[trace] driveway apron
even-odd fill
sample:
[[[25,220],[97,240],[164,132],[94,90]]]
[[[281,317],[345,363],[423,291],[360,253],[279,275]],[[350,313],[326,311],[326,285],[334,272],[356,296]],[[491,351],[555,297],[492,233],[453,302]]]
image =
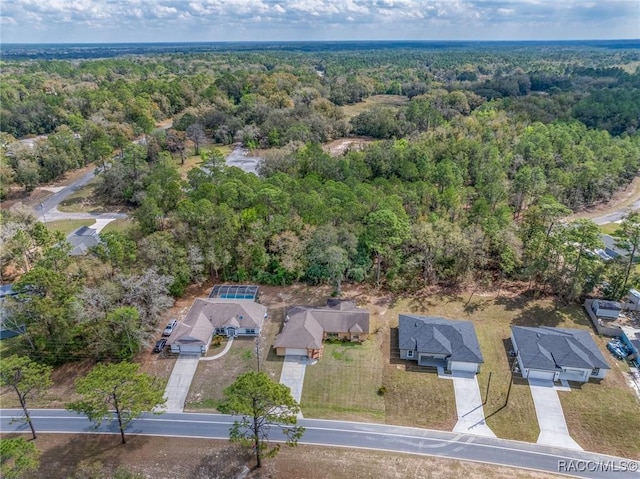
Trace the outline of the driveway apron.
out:
[[[476,375],[472,373],[453,372],[452,377],[454,388],[458,420],[453,430],[455,432],[479,435],[496,438],[496,436],[486,424],[480,391]]]
[[[303,356],[285,355],[281,374],[280,383],[289,387],[293,397],[299,404],[301,399],[302,392],[307,362],[307,358]],[[302,413],[298,416],[302,417]]]
[[[200,358],[200,354],[180,354],[177,359],[167,385],[165,392],[166,404],[165,411],[170,413],[183,412],[184,407],[187,395]]]
[[[540,429],[540,434],[536,443],[550,446],[554,446],[577,450],[583,450],[570,436],[567,427],[562,407],[556,390],[551,380],[528,379],[533,399]]]

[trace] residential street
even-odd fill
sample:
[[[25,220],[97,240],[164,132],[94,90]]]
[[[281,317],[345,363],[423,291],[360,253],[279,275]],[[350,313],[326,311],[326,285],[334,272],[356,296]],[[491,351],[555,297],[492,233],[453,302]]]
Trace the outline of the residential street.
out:
[[[564,472],[577,477],[594,478],[638,478],[637,462],[597,454],[521,442],[407,427],[340,421],[303,419],[298,422],[306,429],[301,443],[307,444],[369,449],[434,456],[516,467],[552,473]],[[128,434],[192,437],[226,439],[233,420],[231,416],[212,414],[169,413],[161,415],[146,415],[134,421],[128,429]],[[36,430],[42,433],[84,433],[107,432],[118,434],[115,420],[95,430],[86,418],[65,410],[38,410],[31,411]],[[5,434],[9,432],[29,432],[27,424],[11,421],[20,411],[3,409],[0,412],[0,427]],[[614,465],[628,469],[611,473]]]

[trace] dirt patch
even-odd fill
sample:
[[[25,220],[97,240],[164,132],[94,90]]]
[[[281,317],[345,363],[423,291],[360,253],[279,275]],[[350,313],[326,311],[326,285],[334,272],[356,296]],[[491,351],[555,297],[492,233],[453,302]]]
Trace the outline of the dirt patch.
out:
[[[364,450],[354,450],[301,445],[295,448],[283,447],[276,458],[265,460],[263,468],[255,470],[253,457],[246,451],[225,441],[200,439],[130,436],[126,445],[120,445],[117,435],[86,435],[40,434],[35,445],[41,452],[40,468],[32,477],[46,477],[50,479],[65,479],[71,477],[90,477],[98,479],[112,477],[115,471],[127,471],[148,478],[228,479],[242,477],[243,471],[248,479],[301,479],[323,477],[336,479],[371,478],[403,479],[410,478],[449,479],[470,477],[504,479],[541,479],[555,476],[550,474],[448,459]]]
[[[369,137],[354,137],[352,138],[345,138],[337,139],[324,145],[323,148],[326,152],[333,156],[340,156],[344,154],[348,151],[360,151],[368,144],[376,140]]]

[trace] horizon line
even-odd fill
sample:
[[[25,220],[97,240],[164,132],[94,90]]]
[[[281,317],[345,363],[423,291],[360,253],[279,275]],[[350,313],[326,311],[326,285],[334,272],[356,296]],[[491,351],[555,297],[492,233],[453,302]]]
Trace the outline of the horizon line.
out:
[[[82,41],[76,42],[69,41],[61,42],[4,42],[0,41],[0,47],[4,46],[25,45],[137,45],[152,44],[157,45],[194,44],[240,44],[299,43],[390,43],[399,42],[428,43],[437,42],[460,43],[514,43],[521,42],[536,43],[555,42],[559,43],[568,42],[591,42],[640,41],[640,37],[636,38],[585,38],[563,39],[511,39],[507,40],[501,39],[376,39],[353,39],[331,40],[212,40],[177,41],[108,41],[86,42]]]

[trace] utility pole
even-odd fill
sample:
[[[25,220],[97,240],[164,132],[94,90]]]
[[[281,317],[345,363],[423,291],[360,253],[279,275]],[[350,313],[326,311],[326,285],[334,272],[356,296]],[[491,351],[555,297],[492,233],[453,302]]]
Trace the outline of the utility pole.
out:
[[[257,365],[257,372],[260,372],[260,336],[258,333],[258,335],[256,338],[256,346],[255,351],[256,349]]]
[[[43,219],[43,220],[46,225],[47,222],[44,207],[42,200],[40,203]]]

